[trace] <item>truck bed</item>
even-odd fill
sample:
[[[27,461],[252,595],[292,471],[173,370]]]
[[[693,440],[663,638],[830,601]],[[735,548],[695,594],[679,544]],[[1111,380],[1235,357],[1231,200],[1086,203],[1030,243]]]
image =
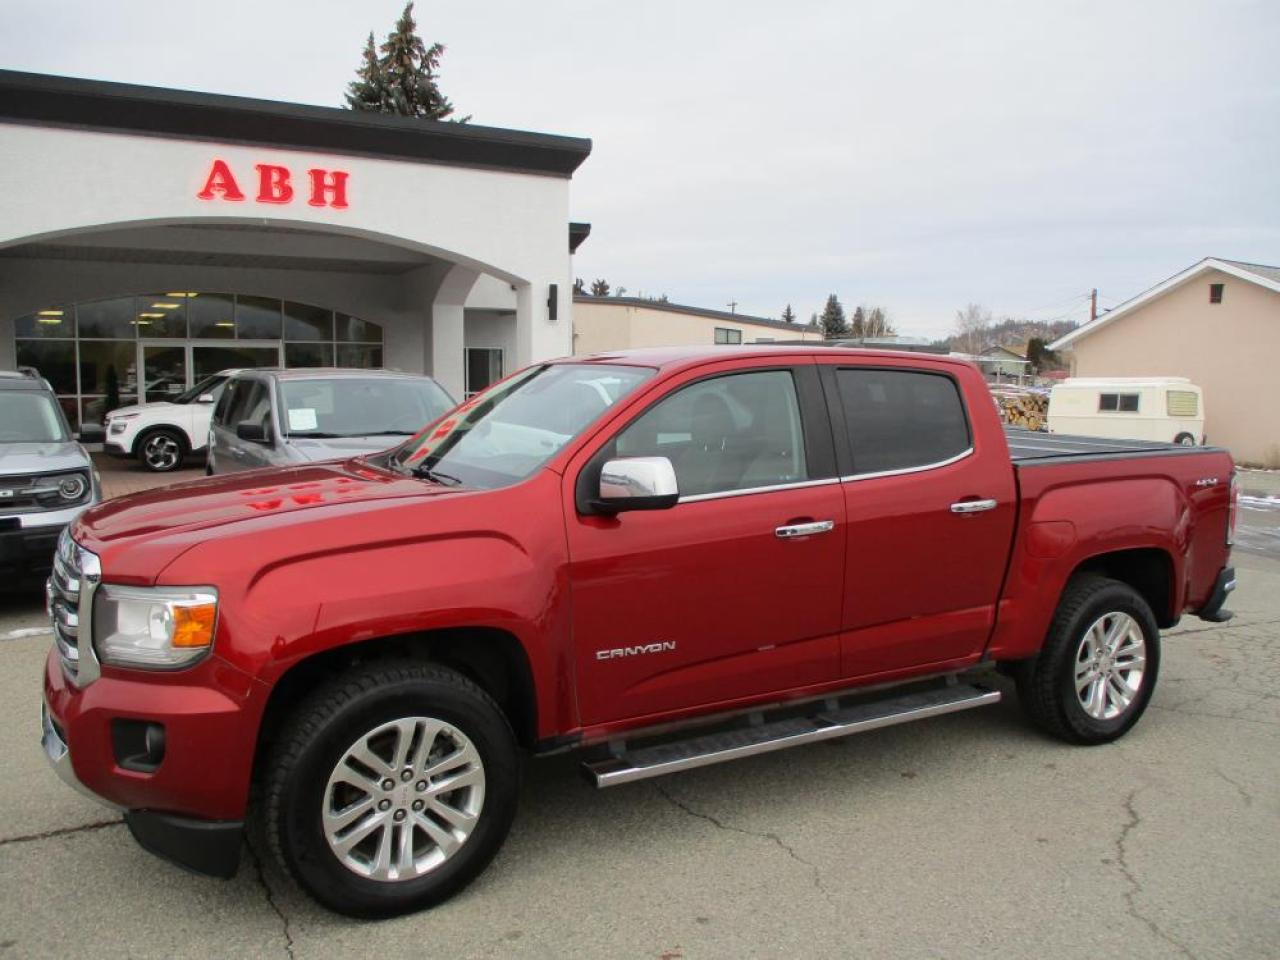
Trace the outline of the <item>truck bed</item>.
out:
[[[1005,431],[1011,459],[1015,464],[1032,465],[1049,462],[1074,461],[1089,459],[1117,459],[1144,456],[1186,455],[1208,452],[1218,452],[1220,448],[1200,446],[1185,446],[1164,442],[1090,437],[1032,431],[1022,428],[1005,426]]]

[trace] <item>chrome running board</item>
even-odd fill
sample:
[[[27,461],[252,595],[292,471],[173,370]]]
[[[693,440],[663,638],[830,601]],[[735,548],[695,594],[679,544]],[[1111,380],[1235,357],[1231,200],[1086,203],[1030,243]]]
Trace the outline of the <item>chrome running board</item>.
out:
[[[597,787],[607,787],[811,743],[828,740],[996,703],[1002,698],[999,691],[961,684],[833,709],[824,709],[814,714],[771,721],[668,743],[643,747],[598,760],[583,762],[584,772]]]

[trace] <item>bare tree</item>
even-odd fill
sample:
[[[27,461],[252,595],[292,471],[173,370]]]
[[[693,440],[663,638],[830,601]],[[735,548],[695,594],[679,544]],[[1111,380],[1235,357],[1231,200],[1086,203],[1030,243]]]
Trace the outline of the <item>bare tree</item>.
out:
[[[986,347],[993,321],[991,312],[979,304],[970,303],[962,310],[956,311],[956,321],[952,338],[952,342],[959,351],[975,355],[979,353]]]
[[[854,315],[861,313],[863,317],[863,336],[867,338],[880,338],[893,336],[896,332],[885,310],[878,306],[860,306]]]

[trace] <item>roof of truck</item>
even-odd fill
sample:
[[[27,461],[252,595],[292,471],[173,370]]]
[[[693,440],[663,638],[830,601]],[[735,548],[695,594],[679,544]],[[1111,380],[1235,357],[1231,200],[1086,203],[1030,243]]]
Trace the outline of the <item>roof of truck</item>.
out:
[[[844,356],[866,360],[887,359],[921,361],[927,364],[948,364],[954,366],[971,366],[968,361],[943,355],[913,351],[846,347],[819,343],[807,344],[765,344],[754,345],[714,345],[637,348],[566,358],[566,362],[587,362],[629,364],[662,368],[680,368],[718,360],[790,357],[817,357]]]

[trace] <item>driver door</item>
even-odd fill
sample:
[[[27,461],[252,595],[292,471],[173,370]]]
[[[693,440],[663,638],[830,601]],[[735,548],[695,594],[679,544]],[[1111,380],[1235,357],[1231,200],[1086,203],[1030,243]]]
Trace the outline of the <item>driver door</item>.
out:
[[[826,682],[837,677],[845,535],[844,499],[837,480],[815,367],[780,367],[773,364],[684,380],[579,463],[581,471],[618,457],[667,457],[674,466],[681,496],[676,506],[663,510],[624,512],[615,516],[571,514],[568,522],[574,641],[581,717],[584,725],[668,714]],[[783,531],[805,522],[822,524],[822,532],[796,538]]]

